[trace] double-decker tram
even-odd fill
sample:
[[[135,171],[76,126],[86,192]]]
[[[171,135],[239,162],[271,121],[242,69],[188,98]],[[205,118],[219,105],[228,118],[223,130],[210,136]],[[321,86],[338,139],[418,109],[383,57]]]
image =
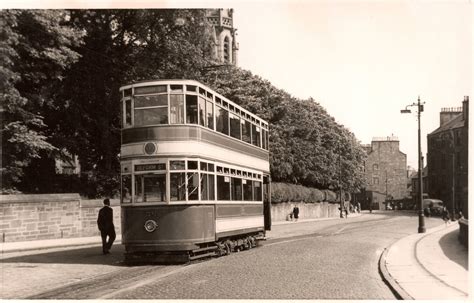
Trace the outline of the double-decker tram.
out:
[[[270,206],[270,176],[268,141],[268,123],[197,81],[189,80],[161,80],[135,83],[119,88],[122,94],[121,192],[122,240],[126,250],[125,262],[184,262],[203,257],[224,255],[231,252],[254,247],[259,240],[265,239],[265,231],[271,229]]]

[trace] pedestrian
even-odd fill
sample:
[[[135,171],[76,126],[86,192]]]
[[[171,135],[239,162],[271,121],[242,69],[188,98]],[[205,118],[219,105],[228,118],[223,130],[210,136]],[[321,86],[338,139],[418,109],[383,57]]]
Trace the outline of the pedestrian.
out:
[[[361,205],[359,201],[357,204],[357,212],[360,213],[361,209]]]
[[[444,205],[442,212],[442,218],[444,221],[446,226],[450,223],[449,220],[449,214],[446,207]]]
[[[293,209],[293,216],[296,222],[298,220],[299,216],[299,210],[298,206],[295,206]]]
[[[98,216],[97,224],[101,234],[102,242],[102,246],[103,254],[109,254],[113,243],[116,237],[115,229],[113,222],[113,210],[110,206],[110,200],[107,198],[103,200],[104,207],[100,209]]]
[[[344,207],[345,217],[346,219],[348,216],[348,211],[347,207]]]

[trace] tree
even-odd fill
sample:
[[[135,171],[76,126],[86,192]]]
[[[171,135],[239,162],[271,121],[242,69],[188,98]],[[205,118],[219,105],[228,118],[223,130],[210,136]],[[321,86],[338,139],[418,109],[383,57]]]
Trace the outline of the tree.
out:
[[[51,102],[55,84],[62,81],[65,70],[80,57],[71,49],[81,43],[81,32],[64,25],[68,15],[62,10],[2,10],[0,14],[0,54],[1,67],[0,72],[0,86],[3,92],[0,96],[0,109],[2,121],[1,135],[2,139],[2,188],[15,190],[24,175],[24,168],[28,166],[32,160],[40,158],[44,154],[57,150],[49,141],[45,131],[44,117]]]

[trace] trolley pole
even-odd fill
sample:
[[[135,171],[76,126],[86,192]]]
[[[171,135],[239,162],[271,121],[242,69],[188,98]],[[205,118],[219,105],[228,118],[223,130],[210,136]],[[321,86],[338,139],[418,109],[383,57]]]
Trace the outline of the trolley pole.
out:
[[[426,232],[424,216],[423,211],[423,182],[422,178],[423,170],[423,164],[421,146],[421,113],[423,110],[423,106],[424,102],[422,103],[420,102],[420,98],[418,95],[418,102],[407,106],[404,110],[401,110],[401,113],[411,113],[411,110],[407,109],[408,107],[415,106],[417,107],[418,129],[418,199],[419,207],[418,218],[419,220],[418,233],[424,233]]]

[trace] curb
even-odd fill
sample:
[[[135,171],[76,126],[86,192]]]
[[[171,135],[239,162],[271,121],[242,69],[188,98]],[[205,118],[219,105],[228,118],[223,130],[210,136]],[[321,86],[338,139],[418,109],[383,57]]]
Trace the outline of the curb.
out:
[[[384,282],[390,289],[397,299],[402,300],[414,300],[414,298],[409,295],[396,281],[390,274],[387,269],[386,265],[386,261],[385,259],[388,252],[391,246],[395,244],[395,243],[399,241],[396,241],[390,245],[390,247],[384,249],[384,250],[379,259],[379,272]]]

